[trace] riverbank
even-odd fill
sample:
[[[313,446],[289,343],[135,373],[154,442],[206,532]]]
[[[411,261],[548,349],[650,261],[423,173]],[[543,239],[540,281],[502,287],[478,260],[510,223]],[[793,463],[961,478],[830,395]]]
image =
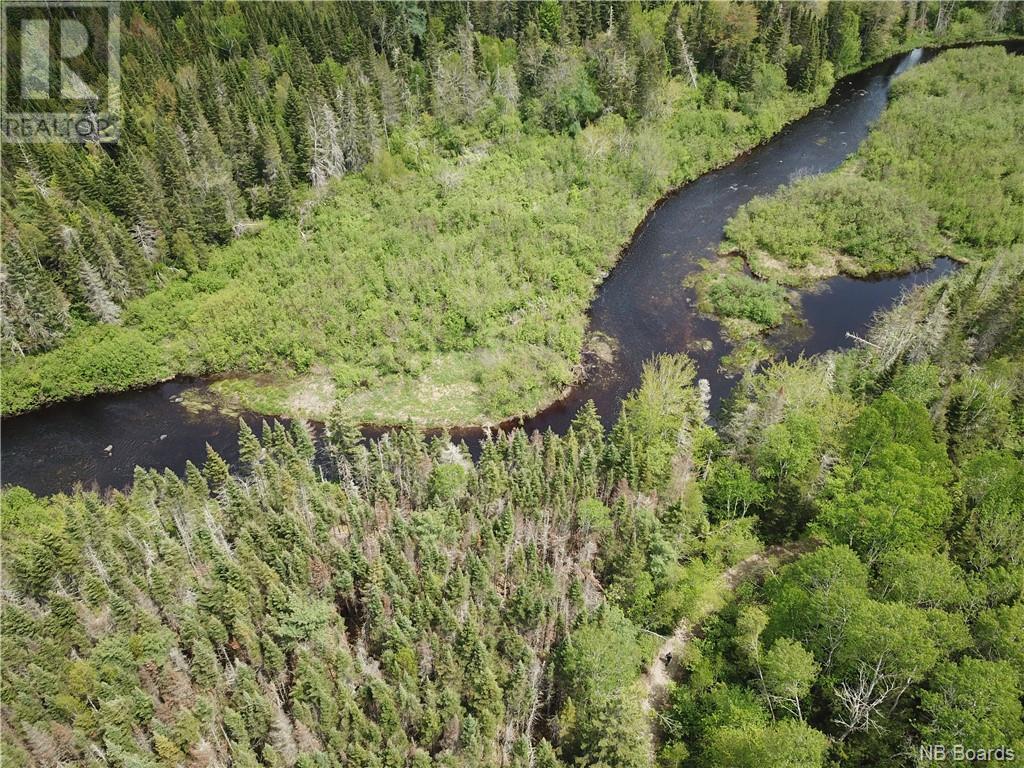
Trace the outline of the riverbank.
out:
[[[591,400],[606,427],[614,423],[624,397],[639,385],[643,363],[661,354],[687,353],[707,384],[709,408],[713,413],[737,381],[723,365],[728,349],[719,339],[719,324],[694,311],[692,292],[679,288],[699,266],[701,257],[716,254],[726,222],[742,204],[792,182],[795,175],[827,172],[839,166],[866,135],[886,104],[889,84],[893,74],[929,57],[929,52],[891,60],[837,83],[826,104],[791,124],[771,140],[670,195],[635,233],[629,248],[601,284],[588,308],[590,332],[603,343],[584,359],[588,374],[582,383],[520,425],[529,431],[564,433],[575,415]],[[3,458],[5,482],[21,484],[41,492],[69,489],[77,479],[119,489],[132,481],[134,465],[159,466],[183,473],[186,461],[201,462],[207,442],[231,463],[237,455],[237,414],[257,429],[261,418],[235,403],[222,413],[223,398],[207,390],[219,383],[206,379],[178,379],[159,387],[59,404],[4,422]],[[887,308],[905,286],[932,273],[914,273],[912,280],[899,278],[877,282],[851,280],[843,287],[841,303],[827,302],[807,316],[814,335],[794,353],[812,354],[849,345],[843,332],[864,333],[873,312]],[[480,429],[451,429],[454,439],[478,445]],[[364,435],[376,437],[389,429],[385,426],[363,428]],[[184,404],[218,404],[218,408],[182,409]],[[103,450],[113,444],[112,456]]]
[[[342,180],[307,218],[303,234],[292,220],[272,222],[260,233],[215,252],[207,269],[128,304],[121,326],[87,326],[61,348],[6,366],[2,408],[6,416],[65,399],[144,386],[177,375],[209,375],[241,370],[260,375],[215,386],[245,407],[271,413],[296,410],[310,418],[325,418],[332,404],[307,398],[309,388],[327,380],[344,416],[354,422],[495,423],[511,415],[534,412],[574,382],[591,299],[643,217],[666,193],[751,149],[826,98],[826,88],[812,95],[789,91],[764,104],[741,108],[706,102],[700,93],[675,80],[665,91],[656,117],[631,128],[611,114],[576,135],[523,135],[478,142],[453,158],[413,152],[421,136],[396,137],[391,156],[366,172]]]
[[[121,326],[86,326],[63,347],[6,366],[0,408],[6,416],[89,394],[135,389],[180,376],[215,376],[206,403],[274,415],[287,413],[322,421],[333,409],[349,422],[428,425],[497,424],[513,416],[536,413],[580,382],[589,308],[598,287],[661,201],[684,184],[754,148],[825,100],[827,88],[810,95],[787,91],[763,104],[706,103],[702,95],[679,81],[672,81],[653,117],[630,129],[617,116],[606,117],[574,137],[523,135],[475,143],[453,158],[422,152],[423,136],[396,137],[391,153],[362,174],[344,179],[298,226],[294,221],[273,221],[263,232],[216,252],[205,270],[129,304]]]
[[[732,342],[749,346],[767,331],[799,318],[800,293],[840,274],[858,278],[899,275],[926,268],[943,256],[962,263],[987,258],[991,252],[1024,239],[1024,210],[1015,191],[1015,180],[1024,174],[1024,164],[1014,127],[1024,118],[1019,85],[1024,79],[1024,60],[997,46],[945,52],[932,62],[900,77],[892,86],[892,100],[867,139],[835,172],[803,179],[770,195],[752,199],[727,222],[718,258],[708,261],[693,280],[701,311],[719,319]]]

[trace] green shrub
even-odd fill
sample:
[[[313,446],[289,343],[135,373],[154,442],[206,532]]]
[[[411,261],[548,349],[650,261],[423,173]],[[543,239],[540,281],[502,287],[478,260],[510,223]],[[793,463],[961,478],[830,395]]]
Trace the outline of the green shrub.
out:
[[[1024,63],[999,47],[948,51],[926,66],[913,69],[893,83],[892,101],[867,139],[840,171],[803,180],[770,195],[752,200],[727,223],[722,251],[743,254],[756,274],[785,284],[801,285],[841,272],[857,276],[911,270],[927,264],[936,256],[969,254],[971,248],[989,250],[1024,240],[1024,153],[1019,152],[1019,135],[1015,129],[1024,119]],[[964,16],[971,22],[973,10]]]
[[[761,326],[772,327],[780,324],[787,307],[784,289],[776,284],[737,274],[721,274],[712,278],[707,290],[708,298],[715,313],[723,317],[747,319]]]

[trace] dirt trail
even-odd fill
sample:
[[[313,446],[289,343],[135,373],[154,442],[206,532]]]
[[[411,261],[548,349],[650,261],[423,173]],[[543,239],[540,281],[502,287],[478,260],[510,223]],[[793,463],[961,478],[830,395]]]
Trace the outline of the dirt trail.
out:
[[[680,621],[672,635],[663,642],[654,655],[642,679],[645,692],[644,708],[652,714],[658,712],[665,706],[669,684],[677,674],[688,643],[702,622],[716,611],[712,609],[694,621],[685,619]],[[745,580],[762,574],[771,568],[815,549],[819,543],[812,541],[802,540],[778,545],[773,545],[745,559],[724,572],[721,578],[726,591],[730,592]],[[657,732],[656,717],[654,724]]]

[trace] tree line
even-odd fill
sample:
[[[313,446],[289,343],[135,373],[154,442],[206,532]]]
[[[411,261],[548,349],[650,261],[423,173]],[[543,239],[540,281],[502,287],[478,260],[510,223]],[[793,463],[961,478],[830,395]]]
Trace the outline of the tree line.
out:
[[[767,100],[778,88],[810,89],[913,40],[971,37],[1024,30],[1020,3],[830,3],[818,10],[800,3],[652,4],[544,0],[539,3],[384,3],[376,4],[126,3],[122,8],[123,133],[119,145],[12,145],[3,157],[3,354],[6,360],[54,348],[83,324],[120,322],[128,301],[180,276],[202,271],[212,249],[258,227],[263,219],[297,214],[313,189],[362,168],[386,152],[394,132],[410,124],[426,124],[436,152],[457,151],[468,127],[506,125],[512,113],[523,131],[571,132],[609,111],[633,121],[646,113],[666,77],[676,76],[708,90],[712,101],[724,86]]]

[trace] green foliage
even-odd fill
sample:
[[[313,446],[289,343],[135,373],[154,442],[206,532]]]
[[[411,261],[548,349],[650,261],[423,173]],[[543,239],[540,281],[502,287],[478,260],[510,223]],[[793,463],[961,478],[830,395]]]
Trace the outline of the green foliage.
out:
[[[568,685],[567,691],[578,707],[602,700],[633,684],[647,659],[648,652],[647,643],[641,641],[637,628],[618,610],[609,608],[575,630],[561,652],[561,671]]]
[[[1024,78],[1019,57],[1008,55],[1001,47],[949,51],[895,80],[891,102],[868,138],[839,170],[806,179],[742,206],[727,224],[720,253],[742,257],[759,281],[740,273],[732,259],[709,264],[694,279],[702,311],[718,316],[730,338],[739,341],[782,323],[788,297],[781,286],[806,286],[841,272],[858,277],[907,271],[927,266],[937,256],[979,260],[990,258],[995,250],[1024,240],[1024,213],[1016,181],[1024,171],[1011,126],[1020,121],[1020,83]],[[830,5],[827,20],[833,57],[850,48],[854,28],[865,20],[850,6]],[[927,369],[904,369],[902,376],[928,375]],[[923,388],[930,382],[905,380],[903,387]],[[926,397],[925,393],[911,390],[907,396]],[[928,117],[941,112],[942,121]],[[939,383],[931,382],[933,396]]]
[[[759,326],[772,327],[780,324],[786,310],[785,291],[780,286],[743,275],[722,274],[710,280],[705,287],[707,299],[711,309],[716,315],[726,318],[737,318],[749,320]]]
[[[428,481],[431,498],[436,501],[458,500],[465,492],[467,487],[467,472],[461,465],[453,463],[440,465],[434,468]]]
[[[855,68],[861,62],[861,54],[860,19],[856,6],[830,1],[827,18],[829,39],[828,40],[828,49],[830,57],[834,62],[838,73],[843,74]]]
[[[133,8],[128,49],[151,94],[129,143],[141,167],[125,169],[86,148],[43,156],[47,194],[22,170],[15,202],[5,194],[5,248],[15,248],[3,307],[46,322],[5,333],[5,354],[57,348],[4,367],[7,412],[78,393],[142,384],[181,371],[288,368],[321,376],[343,394],[328,431],[339,483],[322,479],[305,429],[241,427],[237,475],[214,453],[183,477],[140,468],[129,491],[36,498],[19,487],[1,491],[3,757],[13,765],[102,763],[116,765],[600,766],[762,766],[897,765],[908,744],[925,741],[1023,749],[1021,628],[1024,564],[1024,295],[1014,157],[1001,157],[1015,100],[994,107],[971,93],[1019,95],[1018,64],[997,52],[957,52],[911,74],[837,199],[887,207],[877,222],[838,208],[781,236],[812,263],[814,238],[837,232],[865,264],[908,257],[937,230],[957,248],[991,249],[991,257],[909,297],[874,325],[866,348],[749,374],[713,434],[687,358],[654,359],[607,437],[591,405],[564,436],[501,435],[485,441],[475,465],[450,443],[402,431],[368,445],[350,424],[359,392],[412,380],[443,389],[475,383],[497,400],[471,406],[482,413],[517,408],[567,379],[594,279],[654,192],[736,152],[811,103],[789,92],[758,106],[742,95],[752,81],[810,89],[830,79],[830,60],[849,68],[916,34],[919,4],[807,7],[704,4],[655,8],[544,3],[503,14],[498,6],[179,6]],[[285,215],[314,148],[302,133],[303,106],[320,84],[342,87],[343,112],[387,129],[385,156],[373,129],[346,134],[346,170],[329,203],[225,248],[228,203]],[[553,93],[547,77],[563,51],[587,67],[563,69],[619,112],[583,125],[575,136],[534,134],[529,111]],[[819,532],[825,545],[743,584],[729,604],[722,572],[756,550],[755,527],[769,539]],[[639,676],[657,645],[649,629],[688,637],[664,711]],[[136,198],[168,210],[132,211],[113,184],[101,209],[83,205],[74,192],[118,171],[168,191]],[[952,130],[995,147],[976,177],[951,158],[961,188],[937,164]],[[156,249],[163,287],[139,299],[149,271],[119,239],[142,214],[141,242]],[[673,113],[657,116],[658,45],[671,39]],[[979,114],[930,122],[914,109],[963,93]],[[978,34],[986,18],[974,7],[958,10],[948,35]],[[421,122],[388,107],[407,100],[436,112]],[[208,59],[187,21],[218,46],[216,64]],[[684,49],[700,69],[699,89],[688,87]],[[889,184],[922,190],[901,203],[884,192]],[[742,284],[740,294],[769,302],[779,294]],[[438,375],[453,361],[469,362],[453,380]],[[412,397],[425,410],[447,394]],[[282,27],[290,31],[272,46],[259,41]],[[71,220],[80,239],[60,237]]]
[[[1020,120],[1020,84],[1024,78],[1019,59],[998,47],[946,52],[935,61],[898,78],[892,88],[892,101],[868,138],[839,171],[801,181],[769,197],[758,198],[739,210],[727,226],[723,251],[743,254],[755,275],[783,284],[802,285],[839,272],[860,276],[914,269],[943,254],[964,255],[966,248],[994,248],[1022,240],[1024,215],[1014,181],[1024,172],[1011,126]],[[942,121],[928,118],[941,112]],[[837,44],[844,47],[845,32]]]
[[[835,12],[783,5],[766,14],[746,2],[718,6],[542,4],[525,10],[503,3],[471,3],[457,12],[443,5],[139,5],[122,15],[125,127],[118,154],[72,145],[32,145],[3,159],[4,323],[2,353],[7,374],[0,409],[10,414],[71,397],[138,386],[178,374],[273,372],[272,399],[238,387],[245,404],[324,418],[338,396],[354,421],[489,422],[531,411],[564,389],[580,356],[587,301],[642,213],[663,193],[760,142],[826,96],[835,66],[844,71],[907,44],[893,18],[872,6]],[[945,204],[950,179],[973,178],[958,166],[940,180],[907,180],[935,192],[928,202],[945,232],[976,212],[976,199],[994,201],[978,240],[1003,243],[1012,231],[1015,172],[994,163],[984,183],[956,204]],[[715,288],[720,310],[761,324],[774,322],[782,308],[777,291],[731,281]],[[882,219],[847,221],[867,239],[849,246],[870,261],[892,245],[894,264],[927,228],[905,239]],[[966,14],[944,32],[945,39],[976,34],[983,16]],[[889,209],[915,205],[857,189],[854,201]],[[974,102],[963,109],[988,114],[1003,138],[1014,121]],[[95,360],[97,350],[119,361],[110,371]],[[920,119],[932,134],[947,122]],[[976,151],[942,154],[962,162]],[[1001,151],[999,141],[987,142],[988,157]],[[863,39],[863,57],[853,44],[855,29]],[[991,20],[1012,29],[1014,16]],[[997,86],[1014,88],[1012,73]]]
[[[1024,685],[1024,619],[1024,601],[984,611],[979,615],[974,629],[980,651],[991,660],[1004,660],[1012,666],[1018,675],[1018,685]]]
[[[811,529],[826,539],[825,545],[767,576],[763,585],[740,591],[738,599],[704,627],[704,638],[688,660],[690,675],[674,694],[668,714],[677,725],[672,737],[687,747],[683,765],[771,763],[777,756],[759,752],[770,728],[809,721],[826,741],[824,757],[838,765],[903,765],[897,756],[908,741],[949,745],[972,743],[980,750],[1021,748],[1021,562],[1020,549],[1022,389],[1016,385],[1024,368],[1024,336],[1020,332],[1020,248],[996,253],[991,259],[915,292],[875,323],[863,348],[793,365],[775,365],[752,377],[729,410],[720,445],[730,460],[715,459],[702,483],[710,510],[738,509],[760,474],[763,489],[781,473],[781,507],[771,496],[750,503],[768,537]],[[806,764],[821,764],[822,754],[809,752]]]
[[[878,569],[880,589],[889,599],[924,608],[932,607],[956,610],[968,606],[971,600],[971,591],[967,584],[962,569],[945,554],[919,549],[906,549],[889,552],[881,558]]]
[[[922,708],[931,718],[925,728],[925,735],[932,743],[947,744],[953,743],[976,744],[992,749],[998,746],[1017,749],[1024,743],[1024,707],[1021,703],[1022,691],[1011,667],[1003,662],[993,662],[970,658],[966,658],[956,664],[946,664],[937,672],[931,690],[922,694]]]
[[[723,456],[712,465],[709,475],[704,481],[702,486],[710,517],[713,521],[743,516],[766,499],[767,491],[764,485],[755,478],[748,466],[729,456]]]
[[[569,698],[560,715],[565,731],[566,742],[562,752],[587,765],[640,767],[649,765],[650,734],[641,709],[641,692],[636,683],[638,673],[650,656],[649,643],[642,642],[635,626],[616,609],[606,609],[575,630],[561,652],[559,674],[566,682],[566,692]]]
[[[904,403],[897,396],[886,393],[861,413],[851,428],[847,441],[847,464],[837,468],[821,501],[822,510],[815,527],[831,540],[848,544],[870,561],[895,548],[938,545],[947,526],[952,503],[946,487],[952,478],[943,444],[934,439],[932,425],[926,410],[921,405]]]
[[[692,386],[695,373],[693,363],[686,356],[661,356],[644,366],[640,388],[632,393],[623,401],[620,415],[611,436],[613,454],[610,461],[634,487],[645,490],[658,489],[668,482],[673,459],[677,452],[681,434],[693,431],[702,421],[702,407],[697,389]]]
[[[798,643],[788,638],[777,639],[765,654],[761,663],[764,685],[768,694],[788,706],[792,707],[795,714],[801,715],[800,700],[809,693],[820,668],[812,655]]]
[[[183,477],[138,469],[132,489],[103,498],[90,492],[39,500],[19,487],[2,491],[4,580],[2,694],[9,720],[4,735],[37,763],[59,748],[67,760],[182,761],[197,753],[245,764],[373,763],[369,756],[394,753],[397,765],[500,765],[504,739],[513,733],[513,754],[553,768],[578,759],[594,765],[649,767],[653,748],[639,677],[655,645],[638,625],[677,621],[682,599],[655,613],[655,600],[687,593],[695,610],[712,584],[720,585],[721,553],[738,535],[711,529],[697,501],[684,497],[654,504],[631,491],[611,461],[612,445],[591,406],[578,415],[568,435],[529,440],[521,431],[487,441],[475,466],[445,438],[427,441],[405,430],[368,445],[340,420],[329,424],[330,446],[342,483],[326,482],[312,464],[315,452],[304,426],[264,425],[260,439],[240,421],[238,475],[211,449],[202,471],[190,463]],[[691,363],[667,358],[650,367],[649,390],[630,407],[636,422],[664,432],[655,417],[663,404],[676,425],[692,415]],[[559,724],[546,742],[531,741],[529,728],[536,711],[550,711]],[[652,571],[646,605],[616,588]],[[688,447],[674,442],[668,462],[691,464]],[[600,574],[609,598],[594,589]]]
[[[827,476],[825,470],[841,444],[841,437],[853,407],[848,395],[835,388],[833,376],[827,369],[823,371],[807,361],[772,364],[761,374],[750,379],[741,399],[729,406],[732,416],[725,428],[735,458],[742,459],[758,485],[745,489],[764,529],[774,536],[791,535],[800,530],[813,512],[809,502]],[[712,491],[716,482],[711,474]]]
[[[178,762],[199,748],[245,764],[279,760],[311,765],[318,754],[342,762],[401,752],[411,765],[497,764],[506,733],[521,765],[531,746],[524,730],[535,708],[551,713],[547,740],[533,743],[536,765],[649,766],[655,753],[666,766],[875,764],[914,734],[942,743],[966,734],[984,748],[1021,743],[1020,542],[1022,398],[1005,386],[1020,370],[1024,337],[992,318],[991,305],[1012,306],[1019,284],[999,258],[926,290],[892,313],[913,343],[917,317],[935,314],[927,295],[956,296],[933,352],[907,364],[880,345],[818,360],[776,365],[748,378],[717,437],[706,427],[689,360],[663,357],[647,367],[643,388],[624,402],[622,420],[606,437],[593,408],[583,409],[568,434],[529,441],[521,432],[486,442],[474,467],[444,439],[427,444],[407,430],[370,445],[337,422],[330,428],[342,486],[318,479],[305,432],[268,426],[261,441],[245,428],[240,436],[241,476],[232,476],[216,454],[184,478],[140,470],[132,490],[106,499],[83,493],[40,500],[17,488],[3,492],[5,575],[2,684],[16,753],[40,762],[58,742],[69,760],[92,754]],[[736,603],[724,605],[721,569],[751,553],[754,515],[770,536],[813,528],[836,540],[738,589]],[[704,622],[679,663],[689,672],[673,691],[656,741],[644,714],[645,688],[637,680],[656,642],[642,627],[668,633],[683,619]],[[981,408],[965,395],[993,391]],[[994,348],[1003,358],[972,358]],[[983,340],[964,344],[967,328]]]
[[[18,359],[5,366],[4,412],[13,412],[84,393],[136,386],[178,373],[199,374],[227,371],[278,371],[287,394],[276,401],[304,403],[306,416],[323,418],[332,406],[329,398],[306,396],[307,390],[333,390],[352,421],[483,422],[531,411],[568,385],[582,345],[586,309],[599,274],[608,268],[642,211],[671,184],[687,180],[769,135],[787,118],[810,104],[805,97],[788,97],[771,105],[776,115],[767,127],[727,110],[707,111],[694,95],[669,89],[677,109],[653,122],[640,139],[611,114],[575,137],[527,134],[507,137],[498,145],[479,138],[453,159],[422,148],[429,139],[416,125],[391,134],[392,155],[409,171],[381,184],[360,173],[341,178],[298,229],[293,221],[269,223],[260,233],[211,252],[206,267],[126,305],[118,326],[85,326],[54,352]],[[113,376],[92,362],[99,344],[116,345],[125,364]]]
[[[1013,148],[1017,140],[1011,128],[1020,118],[1024,62],[999,47],[948,51],[924,68],[912,70],[894,83],[892,108],[885,113],[877,136],[867,141],[861,154],[865,177],[882,181],[899,190],[916,189],[918,198],[938,214],[940,228],[946,236],[975,247],[994,248],[1024,240],[1019,180],[1024,170],[1024,160]],[[944,120],[927,122],[922,133],[912,127],[927,114],[934,114],[935,108],[943,108]],[[899,156],[914,158],[917,162],[892,162]]]
[[[719,768],[820,768],[823,764],[829,741],[825,735],[804,723],[787,720],[769,725],[726,726],[715,729],[711,734],[708,750],[709,765]]]
[[[738,251],[746,257],[753,272],[760,277],[791,285],[805,284],[842,271],[856,276],[909,270],[921,266],[945,251],[936,216],[927,206],[904,194],[902,189],[837,170],[833,173],[800,181],[771,197],[757,199],[741,208],[726,226],[726,239],[722,247],[725,252]]]

